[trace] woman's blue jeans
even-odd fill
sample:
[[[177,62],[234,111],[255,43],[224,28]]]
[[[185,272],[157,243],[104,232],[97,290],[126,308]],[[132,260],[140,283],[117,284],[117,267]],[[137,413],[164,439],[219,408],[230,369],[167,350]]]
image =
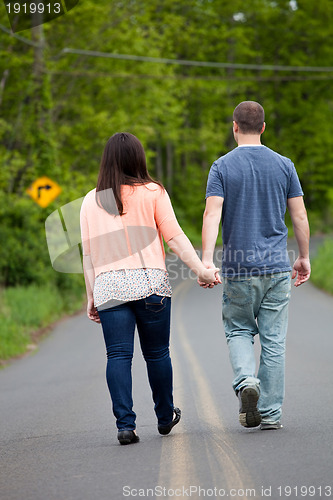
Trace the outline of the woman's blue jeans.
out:
[[[289,271],[271,275],[257,276],[249,278],[238,277],[230,279],[223,277],[223,320],[226,337],[229,349],[230,360],[234,373],[233,387],[236,393],[246,385],[255,385],[260,391],[258,406],[263,422],[277,422],[281,418],[285,387],[285,345],[288,321],[288,306],[290,298],[291,280]],[[261,345],[261,353],[258,373],[256,377],[256,364],[253,346],[254,338],[258,333]]]
[[[134,347],[134,334],[136,325],[138,331],[142,353],[146,362],[149,382],[152,392],[158,424],[167,426],[173,419],[172,368],[169,350],[171,298],[153,295],[143,299],[129,302],[113,307],[99,311],[106,346],[107,360],[106,377],[118,430],[135,430],[136,415],[133,410],[132,389],[132,362]]]

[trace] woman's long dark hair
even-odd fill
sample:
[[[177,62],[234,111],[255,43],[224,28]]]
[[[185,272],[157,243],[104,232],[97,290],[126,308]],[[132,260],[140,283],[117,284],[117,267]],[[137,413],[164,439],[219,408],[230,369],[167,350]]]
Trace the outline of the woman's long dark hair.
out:
[[[96,201],[98,205],[105,209],[108,213],[116,215],[124,215],[123,203],[121,197],[121,185],[128,185],[132,186],[152,182],[162,186],[159,182],[152,179],[147,171],[146,160],[144,149],[140,141],[132,134],[125,132],[114,134],[108,141],[106,145],[102,156],[96,190]]]

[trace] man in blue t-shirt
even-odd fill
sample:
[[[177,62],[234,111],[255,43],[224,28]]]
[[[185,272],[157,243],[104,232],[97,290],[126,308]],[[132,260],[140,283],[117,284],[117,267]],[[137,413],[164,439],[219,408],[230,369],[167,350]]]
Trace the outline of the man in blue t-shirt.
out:
[[[233,134],[238,147],[214,162],[209,173],[202,233],[203,251],[203,264],[214,269],[213,256],[220,223],[222,216],[223,255],[222,260],[223,306],[223,321],[232,366],[234,373],[233,388],[240,401],[239,420],[244,427],[255,427],[259,425],[262,430],[281,428],[282,405],[284,397],[285,349],[291,283],[290,270],[293,279],[297,276],[295,287],[300,285],[310,278],[309,243],[309,226],[303,199],[303,192],[294,166],[290,159],[282,156],[261,144],[261,134],[265,131],[264,110],[260,104],[252,101],[244,101],[235,108],[233,115]],[[284,221],[287,206],[290,213],[299,250],[299,255],[291,269],[287,249],[287,228]],[[254,338],[257,333],[260,339],[261,351],[259,371],[255,374]],[[214,286],[201,284],[205,288]]]

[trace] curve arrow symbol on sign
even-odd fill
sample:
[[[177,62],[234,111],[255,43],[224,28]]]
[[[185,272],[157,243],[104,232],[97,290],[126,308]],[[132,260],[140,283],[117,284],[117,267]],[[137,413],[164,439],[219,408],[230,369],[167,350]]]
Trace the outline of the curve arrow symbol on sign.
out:
[[[52,189],[52,186],[48,184],[44,186],[39,186],[38,189],[38,198],[40,198],[41,194],[41,190],[43,189],[48,190]]]

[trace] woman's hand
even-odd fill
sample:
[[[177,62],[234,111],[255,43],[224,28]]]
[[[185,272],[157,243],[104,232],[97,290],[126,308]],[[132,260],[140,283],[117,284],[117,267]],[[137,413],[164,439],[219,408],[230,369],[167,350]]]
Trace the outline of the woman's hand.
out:
[[[89,319],[97,323],[101,323],[97,309],[94,304],[94,300],[93,298],[89,298],[88,300],[87,309],[87,315]]]

